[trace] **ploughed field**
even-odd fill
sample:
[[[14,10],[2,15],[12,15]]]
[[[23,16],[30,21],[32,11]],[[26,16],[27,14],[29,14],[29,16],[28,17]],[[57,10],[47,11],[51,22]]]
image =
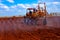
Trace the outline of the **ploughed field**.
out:
[[[37,29],[30,31],[17,30],[15,31],[9,31],[1,32],[0,35],[0,40],[60,40],[60,29],[54,28],[52,29]]]
[[[11,17],[9,18],[0,18],[0,40],[60,40],[60,17],[49,17],[45,18],[47,19],[47,25],[43,25],[43,19],[38,20],[39,25],[28,25],[23,22],[23,18],[21,17]]]

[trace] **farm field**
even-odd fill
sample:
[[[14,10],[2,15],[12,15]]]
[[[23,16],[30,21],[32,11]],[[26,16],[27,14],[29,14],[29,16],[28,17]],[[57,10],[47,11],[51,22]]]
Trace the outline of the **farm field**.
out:
[[[0,18],[0,40],[60,40],[60,17],[49,17],[45,18],[47,19],[47,25],[43,25],[43,18],[42,20],[38,20],[39,24],[40,25],[28,25],[24,23],[23,22],[23,18],[17,17],[13,17],[15,18]]]

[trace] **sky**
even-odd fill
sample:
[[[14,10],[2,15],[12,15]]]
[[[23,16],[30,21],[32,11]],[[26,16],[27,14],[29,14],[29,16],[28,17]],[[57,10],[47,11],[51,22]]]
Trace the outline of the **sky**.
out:
[[[28,8],[37,8],[37,4],[40,2],[45,2],[47,7],[47,11],[48,13],[55,12],[60,12],[60,0],[0,0],[0,17],[11,16],[21,16],[19,15],[24,16],[25,15],[27,11],[25,10]],[[40,5],[43,6],[43,5],[44,4]]]

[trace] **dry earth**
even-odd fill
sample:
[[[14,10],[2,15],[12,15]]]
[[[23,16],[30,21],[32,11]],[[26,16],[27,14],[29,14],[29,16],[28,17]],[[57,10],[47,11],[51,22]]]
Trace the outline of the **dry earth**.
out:
[[[0,18],[0,40],[60,40],[60,17],[47,17],[47,25],[44,26],[43,23],[43,19],[38,21],[39,23],[39,25],[28,25],[22,22],[24,21],[22,19],[24,18],[16,17],[17,18],[13,17],[11,18]]]

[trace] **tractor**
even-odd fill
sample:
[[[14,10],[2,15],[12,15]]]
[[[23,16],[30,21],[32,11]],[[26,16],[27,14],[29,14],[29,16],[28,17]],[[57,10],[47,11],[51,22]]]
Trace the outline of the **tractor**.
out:
[[[27,8],[27,12],[25,16],[24,17],[24,23],[29,24],[35,25],[34,24],[36,25],[38,20],[40,19],[38,18],[44,18],[43,21],[43,25],[46,25],[47,23],[46,18],[47,10],[46,12],[46,7],[45,3],[38,3],[38,8],[37,9],[35,8]],[[44,7],[40,7],[40,4],[44,4]]]

